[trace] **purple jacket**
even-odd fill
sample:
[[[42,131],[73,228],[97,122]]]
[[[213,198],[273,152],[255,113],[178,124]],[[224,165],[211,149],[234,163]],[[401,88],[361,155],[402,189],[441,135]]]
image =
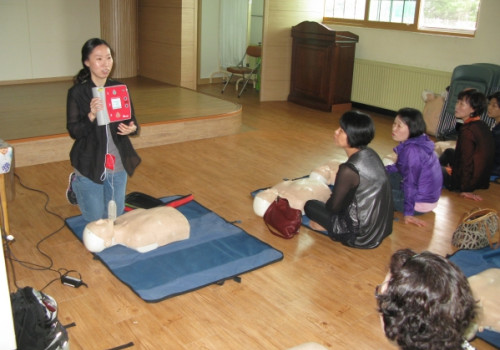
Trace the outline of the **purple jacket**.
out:
[[[434,144],[425,133],[419,136],[412,138],[400,143],[394,150],[398,157],[396,164],[385,166],[388,173],[399,172],[403,178],[402,187],[405,196],[404,211],[405,216],[413,215],[415,202],[432,203],[437,202],[440,196],[443,182],[442,171],[438,158],[434,150]]]

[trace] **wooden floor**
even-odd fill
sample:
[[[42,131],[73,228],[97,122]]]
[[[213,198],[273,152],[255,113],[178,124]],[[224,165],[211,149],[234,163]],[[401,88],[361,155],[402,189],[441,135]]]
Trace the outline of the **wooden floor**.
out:
[[[16,173],[24,184],[47,193],[50,200],[47,206],[56,216],[44,210],[45,198],[42,194],[24,189],[16,182],[16,198],[9,206],[11,232],[16,239],[10,248],[17,259],[57,269],[77,270],[89,287],[76,289],[64,286],[57,280],[43,290],[58,300],[61,323],[77,325],[68,329],[72,349],[108,349],[132,342],[135,349],[286,349],[301,343],[315,341],[331,349],[394,349],[382,333],[373,295],[375,286],[385,277],[389,256],[399,248],[411,248],[419,251],[428,249],[441,254],[451,253],[450,237],[463,212],[477,206],[498,208],[500,185],[493,184],[489,190],[477,191],[485,200],[477,204],[445,190],[436,210],[421,217],[428,223],[426,228],[404,225],[401,215],[396,215],[393,233],[375,250],[360,250],[347,248],[305,228],[291,241],[270,235],[261,218],[253,213],[251,191],[280,182],[284,178],[291,178],[308,174],[314,167],[342,153],[332,142],[340,113],[324,113],[286,102],[259,102],[257,92],[249,89],[239,100],[229,88],[224,95],[227,100],[243,104],[243,127],[238,134],[138,149],[143,161],[128,184],[128,191],[141,191],[158,197],[176,194],[194,194],[196,200],[231,222],[238,220],[244,230],[284,252],[284,260],[241,276],[241,283],[230,281],[221,286],[215,285],[153,304],[146,303],[120,282],[98,261],[83,246],[63,224],[62,218],[79,214],[78,207],[66,203],[65,190],[71,167],[68,160],[18,168]],[[59,275],[52,271],[26,268],[15,263],[15,273],[8,267],[11,288],[30,286],[40,289]],[[391,118],[372,114],[376,123],[376,136],[371,145],[380,155],[389,154],[395,145],[390,136]],[[205,93],[220,96],[219,85],[202,88]],[[479,340],[472,342],[480,350],[494,348]],[[37,251],[37,242],[58,231],[38,245],[47,256]]]
[[[137,118],[141,126],[141,138],[132,137],[135,148],[140,148],[233,134],[240,131],[241,123],[241,105],[187,89],[173,86],[145,78],[121,79],[128,87],[133,100]],[[2,126],[0,130],[0,138],[15,146],[16,166],[22,166],[39,164],[67,159],[73,141],[66,132],[66,97],[71,81],[0,86],[0,118]]]

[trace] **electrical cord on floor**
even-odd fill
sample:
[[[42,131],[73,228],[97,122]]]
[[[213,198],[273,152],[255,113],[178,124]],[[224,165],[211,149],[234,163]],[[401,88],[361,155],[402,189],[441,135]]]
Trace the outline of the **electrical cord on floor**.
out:
[[[81,274],[77,271],[64,268],[54,269],[53,266],[54,264],[52,258],[45,252],[41,249],[40,245],[47,240],[62,230],[65,226],[65,221],[63,217],[56,213],[48,209],[48,205],[50,198],[46,192],[28,186],[22,183],[21,178],[15,172],[14,176],[18,179],[20,186],[28,190],[42,194],[46,198],[44,209],[46,212],[60,219],[62,223],[61,227],[58,228],[38,241],[36,245],[38,252],[48,260],[48,264],[46,266],[27,261],[21,260],[16,258],[10,247],[13,240],[13,237],[4,236],[4,249],[11,268],[13,278],[13,282],[16,288],[20,288],[17,283],[17,278],[13,262],[15,262],[28,269],[38,271],[51,271],[57,273],[60,277],[55,278],[49,282],[42,288],[38,290],[42,291],[54,282],[60,280],[62,284],[77,288],[81,286],[87,286],[81,278]],[[79,277],[70,276],[70,274],[75,274]],[[2,211],[2,223],[4,222]],[[6,230],[2,230],[2,236],[4,231]]]

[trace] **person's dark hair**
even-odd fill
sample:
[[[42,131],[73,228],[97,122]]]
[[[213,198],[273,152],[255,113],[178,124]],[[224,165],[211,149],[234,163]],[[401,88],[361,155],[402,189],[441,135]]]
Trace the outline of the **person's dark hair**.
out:
[[[490,100],[494,98],[494,100],[495,98],[500,105],[500,91],[498,91],[494,93],[489,96],[488,95],[488,100]]]
[[[375,127],[373,122],[370,116],[366,114],[356,111],[348,111],[343,114],[340,119],[340,126],[344,131],[347,135],[347,141],[350,147],[357,148],[364,148],[373,140],[375,133]]]
[[[408,108],[402,108],[397,112],[397,116],[399,116],[402,121],[408,126],[409,130],[409,138],[417,137],[425,133],[426,129],[426,124],[420,111],[416,109],[407,107]]]
[[[384,321],[384,330],[387,337],[397,342],[401,349],[410,350],[452,350],[461,349],[464,334],[476,314],[476,303],[467,279],[458,267],[445,258],[430,252],[425,252],[418,254],[409,249],[398,250],[391,258],[390,267],[391,275],[385,293],[377,295],[378,309]]]
[[[74,84],[81,83],[85,81],[90,78],[90,72],[89,68],[85,65],[85,61],[87,61],[89,57],[92,52],[97,46],[104,45],[111,49],[110,45],[104,40],[99,38],[91,38],[85,42],[81,50],[81,60],[83,67],[77,74],[73,79]]]
[[[474,111],[471,116],[472,117],[477,116],[481,116],[487,108],[487,100],[485,95],[475,89],[466,89],[458,93],[457,100],[464,100],[468,102],[471,107]]]

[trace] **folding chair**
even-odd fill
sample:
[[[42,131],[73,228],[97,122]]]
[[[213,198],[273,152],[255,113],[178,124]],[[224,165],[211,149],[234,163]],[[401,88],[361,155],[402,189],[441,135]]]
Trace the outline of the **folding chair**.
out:
[[[253,80],[255,87],[255,81],[261,65],[261,53],[262,49],[261,46],[248,46],[245,54],[237,66],[227,67],[227,71],[232,74],[230,76],[226,81],[221,93],[224,93],[225,89],[235,74],[242,76],[244,83],[241,89],[238,94],[239,98],[243,92],[248,84],[249,80]],[[252,57],[256,59],[253,67],[250,67],[250,64],[247,60],[248,57]],[[236,89],[238,89],[238,84],[236,84]]]

